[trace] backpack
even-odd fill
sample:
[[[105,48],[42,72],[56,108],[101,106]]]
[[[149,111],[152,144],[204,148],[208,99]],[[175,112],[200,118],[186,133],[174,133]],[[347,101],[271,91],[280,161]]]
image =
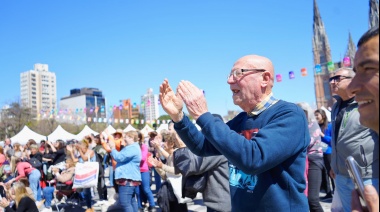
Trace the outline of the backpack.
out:
[[[28,162],[32,165],[31,166],[39,170],[42,168],[42,164],[38,159],[34,158],[30,158],[27,162]]]

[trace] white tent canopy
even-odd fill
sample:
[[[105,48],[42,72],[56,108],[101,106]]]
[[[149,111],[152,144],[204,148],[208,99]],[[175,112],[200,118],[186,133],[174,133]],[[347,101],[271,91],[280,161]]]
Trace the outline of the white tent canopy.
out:
[[[110,125],[107,125],[109,126],[105,129],[106,133],[107,131],[109,135],[110,135],[116,132],[116,129]]]
[[[142,128],[140,132],[146,137],[147,135],[148,137],[148,133],[154,131],[152,128],[147,125],[145,125],[143,129]]]
[[[168,124],[161,124],[156,130],[156,132],[159,132],[164,129],[167,130],[168,130]]]
[[[100,134],[96,132],[86,125],[81,132],[76,135],[76,139],[78,140],[82,140],[85,136],[87,136],[91,134],[97,135]]]
[[[136,131],[136,130],[130,123],[123,131],[125,132],[132,131]]]
[[[12,143],[20,143],[21,145],[25,145],[28,141],[29,139],[33,139],[38,143],[40,143],[41,140],[45,140],[46,138],[46,137],[35,132],[30,129],[26,126],[23,126],[25,127],[17,134],[11,138]]]
[[[49,141],[53,141],[53,142],[59,139],[64,140],[76,139],[76,135],[70,133],[65,130],[59,125],[53,132],[49,135],[48,136]]]

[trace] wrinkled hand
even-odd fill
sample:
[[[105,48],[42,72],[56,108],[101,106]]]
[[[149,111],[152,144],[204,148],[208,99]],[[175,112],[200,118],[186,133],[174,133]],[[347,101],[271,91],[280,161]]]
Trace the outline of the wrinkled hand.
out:
[[[368,205],[367,204],[367,208],[363,208],[360,202],[359,197],[358,191],[354,190],[352,192],[351,204],[351,208],[353,212],[358,212],[371,211],[369,212],[375,211],[379,211],[379,196],[375,188],[371,185],[366,185],[364,188],[364,198],[365,198]]]
[[[161,144],[161,142],[158,138],[158,136],[157,136],[152,140],[151,139],[151,144],[154,148],[158,149],[156,148],[160,148]]]
[[[191,116],[196,120],[203,114],[207,112],[208,112],[207,103],[204,95],[202,90],[201,90],[188,81],[181,81],[178,87],[177,88],[177,92],[183,100],[185,103],[188,111]]]
[[[169,84],[168,80],[166,78],[163,83],[160,86],[160,92],[159,96],[161,104],[166,113],[169,115],[174,122],[178,122],[182,120],[183,116],[183,111],[182,113],[183,107],[183,102],[181,98],[179,97],[178,92],[176,95]]]
[[[154,156],[150,156],[148,159],[148,161],[151,165],[152,164],[153,167],[162,168],[163,164],[161,161],[155,158],[152,157]]]

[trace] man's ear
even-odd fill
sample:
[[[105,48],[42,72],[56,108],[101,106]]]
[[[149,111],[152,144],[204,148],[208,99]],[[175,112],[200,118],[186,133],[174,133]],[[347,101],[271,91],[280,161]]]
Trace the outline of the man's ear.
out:
[[[262,87],[266,87],[271,83],[273,75],[272,77],[272,74],[270,72],[266,71],[267,72],[262,73],[262,84],[261,82]]]

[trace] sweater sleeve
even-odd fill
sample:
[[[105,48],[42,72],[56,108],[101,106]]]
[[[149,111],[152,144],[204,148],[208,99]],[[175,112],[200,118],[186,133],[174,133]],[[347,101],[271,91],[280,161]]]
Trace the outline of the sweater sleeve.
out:
[[[166,173],[163,169],[156,167],[155,169],[159,175],[160,175],[163,180],[166,180],[167,176],[166,178]]]
[[[166,172],[173,174],[175,174],[175,170],[173,166],[169,166],[165,164],[163,164],[162,169]]]
[[[179,122],[175,123],[174,127],[176,131],[180,137],[189,149],[195,154],[199,156],[206,156],[219,155],[221,154],[205,137],[196,127],[195,125],[191,123],[190,119],[186,116],[184,116],[184,118]],[[221,121],[218,119],[216,119],[216,122]]]
[[[198,175],[209,171],[219,166],[224,163],[227,163],[227,159],[223,156],[210,156],[208,157],[203,157],[203,160],[201,165],[198,170],[193,170],[192,174],[194,175]]]
[[[15,181],[17,181],[21,178],[26,176],[25,170],[25,166],[24,163],[20,162],[19,163],[16,167],[18,174],[18,175],[15,179]]]
[[[5,212],[15,212],[15,210],[9,206],[8,205],[5,209]]]
[[[181,136],[185,143],[190,145],[190,149],[196,153],[201,153],[205,155],[207,151],[218,152],[222,154],[231,162],[245,173],[256,175],[266,171],[274,167],[300,152],[305,151],[310,141],[310,137],[308,132],[307,123],[304,113],[300,108],[295,105],[286,106],[278,106],[276,111],[272,113],[271,117],[267,118],[268,122],[263,126],[255,136],[249,140],[229,128],[229,126],[213,117],[211,113],[206,113],[199,117],[197,123],[202,129],[202,133],[206,139],[200,140],[195,140],[202,136],[195,137],[191,137],[191,134],[186,136]],[[182,128],[190,128],[191,121]]]
[[[326,136],[322,137],[321,136],[321,140],[325,143],[329,145],[331,145],[331,138],[332,140],[331,133],[332,133],[331,130],[332,126],[330,122],[324,132],[324,135]]]
[[[124,162],[131,159],[132,157],[136,155],[135,151],[131,151],[125,150],[123,148],[123,150],[119,152],[115,149],[114,148],[111,152],[111,155],[113,158],[117,163]],[[127,149],[126,146],[125,149]]]

